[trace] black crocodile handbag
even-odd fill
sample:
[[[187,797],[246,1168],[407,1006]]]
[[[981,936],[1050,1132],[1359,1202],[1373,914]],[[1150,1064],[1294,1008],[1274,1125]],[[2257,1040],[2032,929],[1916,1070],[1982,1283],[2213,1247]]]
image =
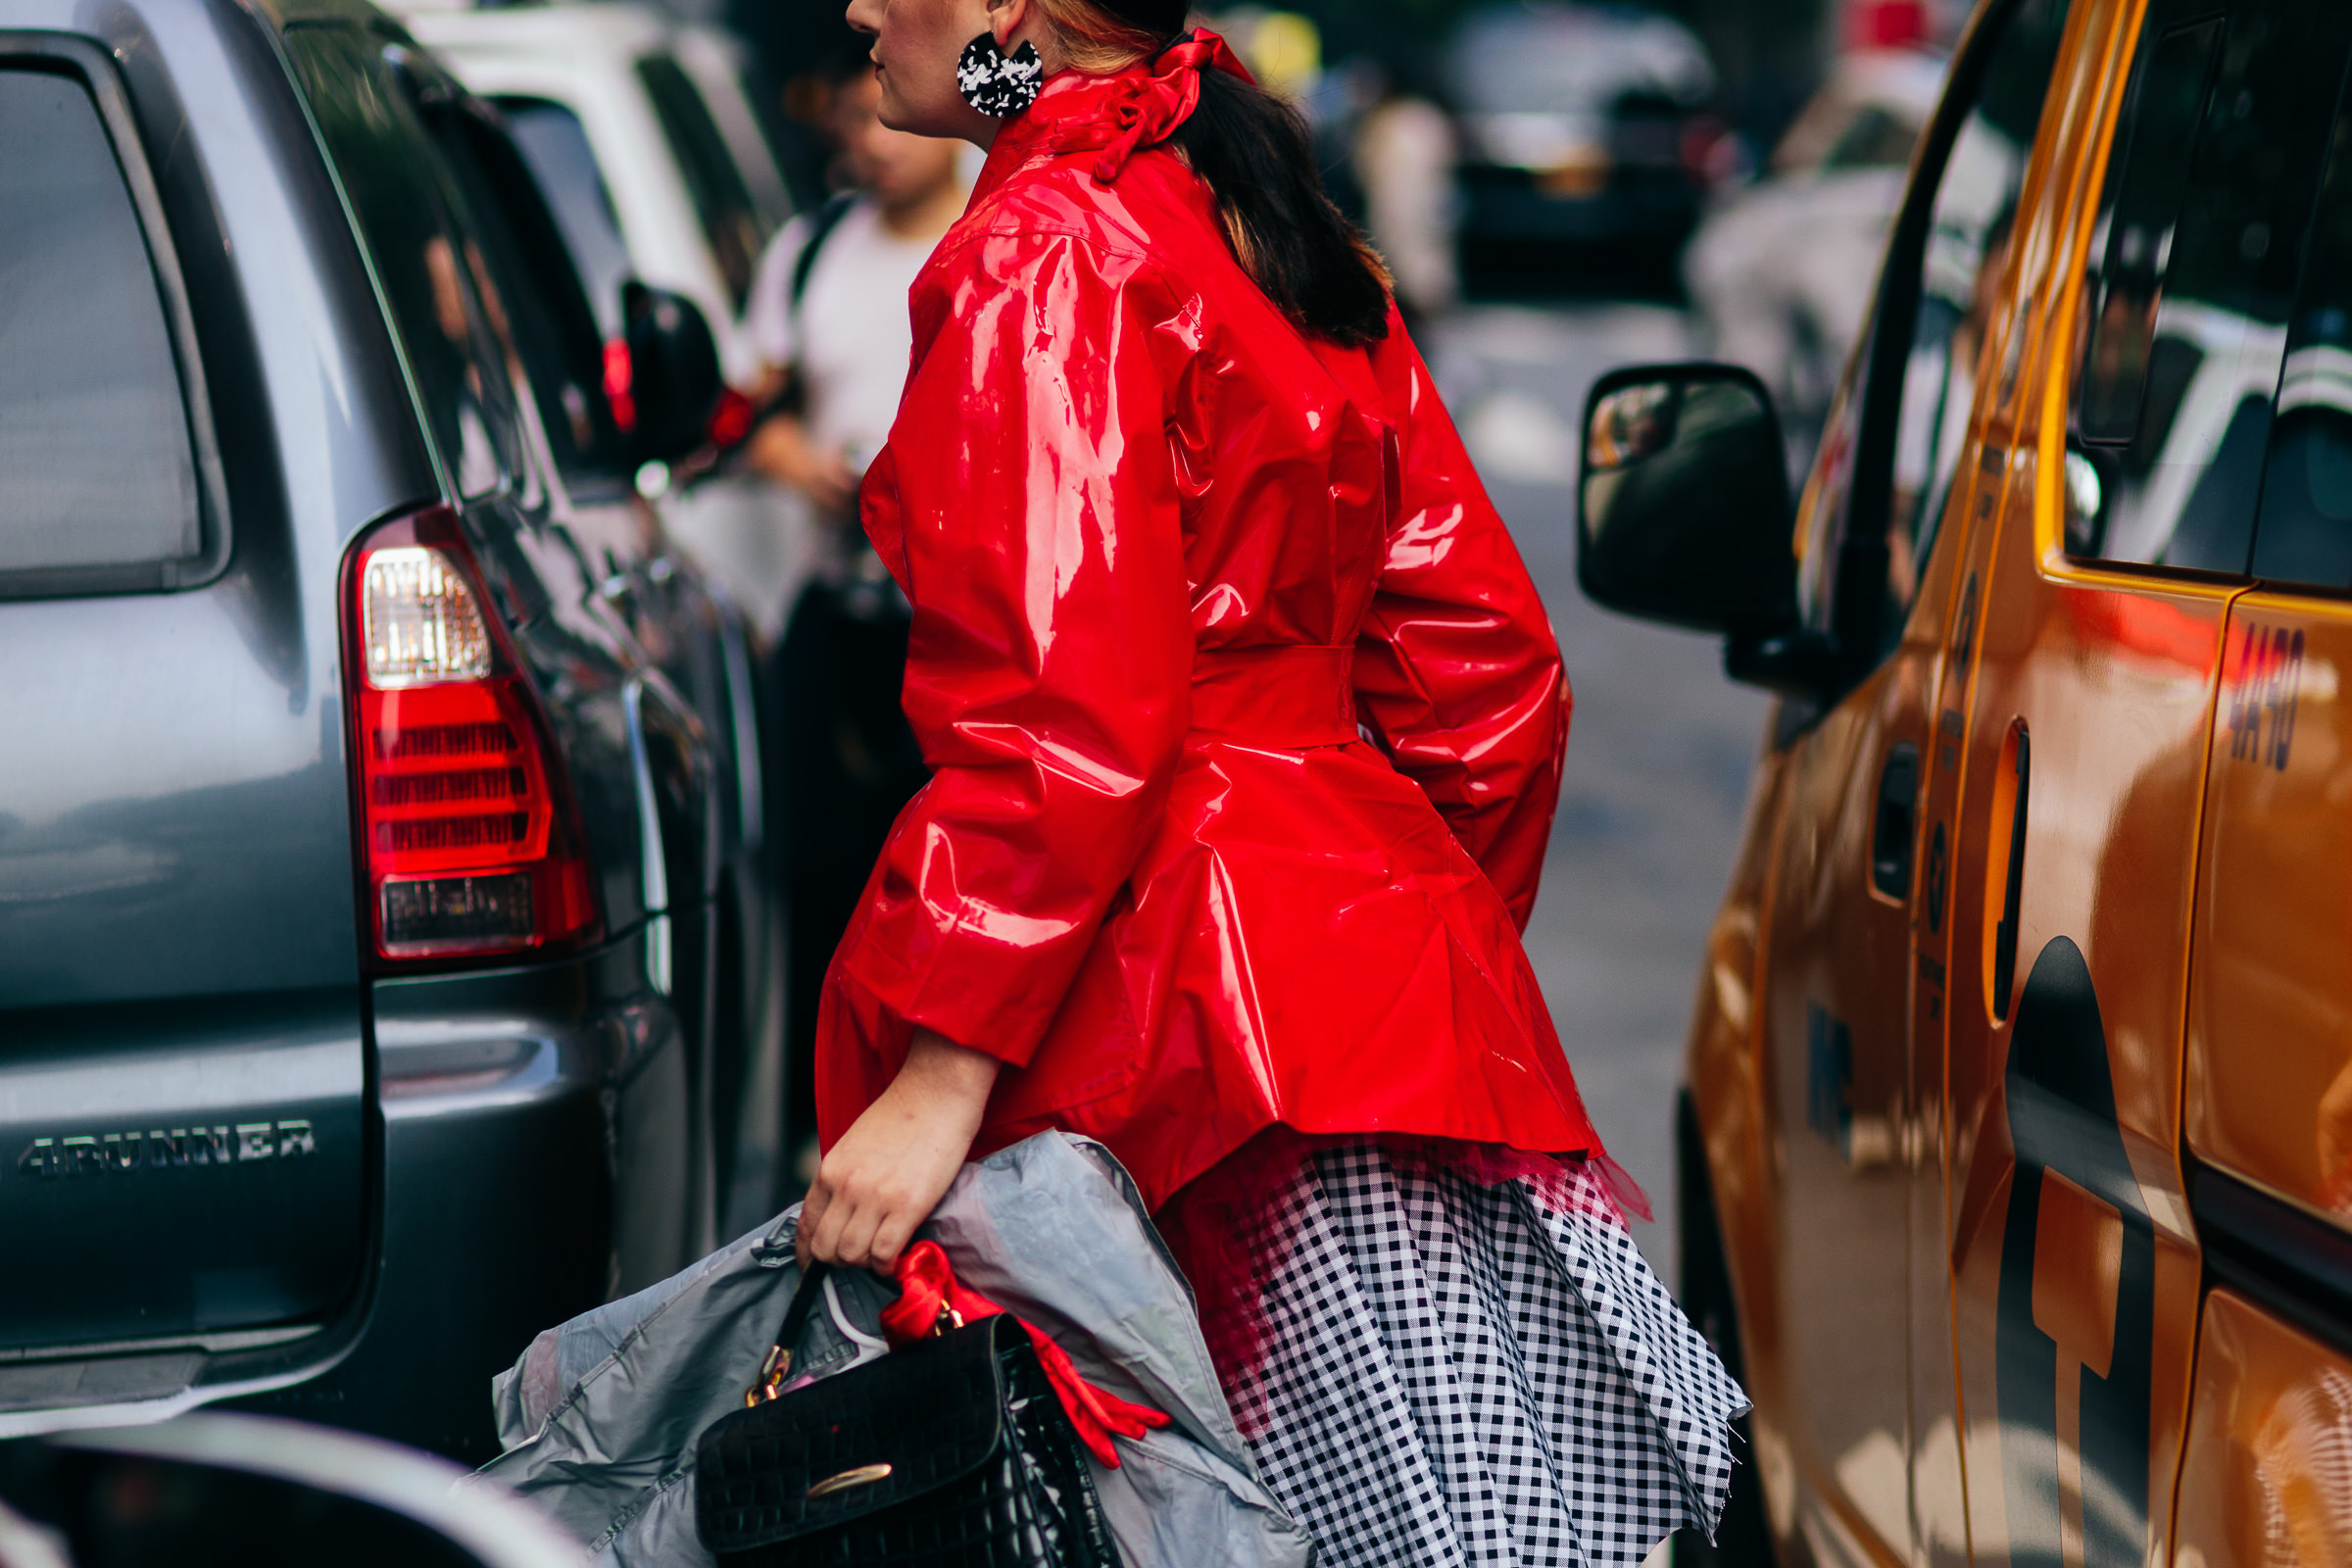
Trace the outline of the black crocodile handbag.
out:
[[[826,1270],[811,1266],[800,1283],[751,1404],[712,1423],[697,1446],[697,1524],[704,1544],[730,1568],[1114,1568],[1119,1562],[1078,1438],[1017,1318],[1002,1314],[965,1325],[778,1396]]]

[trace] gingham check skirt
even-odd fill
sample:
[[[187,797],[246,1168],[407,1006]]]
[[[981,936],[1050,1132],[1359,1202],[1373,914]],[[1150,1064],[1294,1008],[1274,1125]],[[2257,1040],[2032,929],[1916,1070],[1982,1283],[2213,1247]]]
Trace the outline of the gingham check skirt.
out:
[[[1410,1147],[1362,1142],[1306,1147],[1239,1216],[1232,1240],[1257,1263],[1249,1355],[1219,1357],[1228,1396],[1268,1489],[1319,1542],[1318,1568],[1426,1568],[1634,1565],[1673,1530],[1690,1525],[1712,1534],[1733,1470],[1729,1425],[1748,1400],[1644,1262],[1595,1169],[1565,1161],[1500,1180]]]

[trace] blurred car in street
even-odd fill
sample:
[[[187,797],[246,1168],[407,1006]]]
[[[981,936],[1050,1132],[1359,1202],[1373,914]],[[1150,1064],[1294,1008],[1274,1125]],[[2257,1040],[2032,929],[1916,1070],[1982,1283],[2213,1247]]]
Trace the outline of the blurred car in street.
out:
[[[1684,255],[1684,272],[1700,341],[1715,360],[1747,366],[1770,387],[1801,466],[1810,460],[1812,445],[1859,333],[1915,147],[1940,93],[1947,62],[1924,50],[1874,50],[1845,55],[1777,146],[1763,179],[1727,197],[1705,220]]]
[[[624,271],[694,300],[717,335],[729,380],[748,380],[757,368],[738,341],[737,325],[761,249],[791,213],[782,179],[721,43],[645,4],[597,3],[480,7],[452,0],[397,0],[387,8],[473,92],[507,114],[581,254],[601,312],[616,308],[604,292]],[[601,232],[586,226],[601,212]]]
[[[481,8],[459,0],[396,0],[392,7],[471,91],[502,110],[551,200],[612,335],[616,279],[630,274],[695,301],[717,336],[726,378],[733,387],[753,387],[762,367],[740,323],[763,249],[791,213],[789,195],[742,83],[733,41],[708,27],[683,24],[651,5],[603,1]],[[721,469],[665,492],[667,527],[764,635],[773,635],[810,559],[810,524],[798,502],[754,476]],[[667,477],[650,476],[649,488],[662,493]]]
[[[0,1436],[158,1416],[232,1397],[478,1460],[493,1448],[486,1383],[538,1329],[703,1255],[740,1205],[773,1207],[778,1037],[745,628],[675,554],[631,475],[702,444],[721,387],[715,344],[690,300],[610,277],[612,344],[526,164],[498,119],[381,13],[356,0],[123,0],[98,32],[74,0],[0,1],[0,657],[8,666],[0,777]],[[606,392],[628,386],[630,432]]]
[[[313,1424],[239,1412],[196,1411],[156,1425],[80,1431],[0,1443],[0,1568],[577,1568],[585,1547],[534,1506],[444,1460],[389,1443]]]
[[[1514,0],[1469,11],[1446,44],[1443,74],[1462,125],[1460,248],[1465,272],[1553,273],[1598,259],[1651,266],[1669,263],[1696,224],[1719,162],[1725,130],[1708,110],[1716,76],[1703,47],[1683,24],[1633,6],[1552,4]]]
[[[2303,0],[1984,1],[1919,146],[1854,356],[1800,500],[1790,506],[1769,396],[1748,371],[1713,365],[1636,368],[1602,378],[1589,413],[1579,577],[1612,609],[1725,635],[1727,671],[1778,694],[1729,888],[1703,954],[1678,1127],[1683,1298],[1752,1394],[1754,1455],[1707,1562],[1935,1562],[2241,1568],[2352,1563],[2352,9]]]

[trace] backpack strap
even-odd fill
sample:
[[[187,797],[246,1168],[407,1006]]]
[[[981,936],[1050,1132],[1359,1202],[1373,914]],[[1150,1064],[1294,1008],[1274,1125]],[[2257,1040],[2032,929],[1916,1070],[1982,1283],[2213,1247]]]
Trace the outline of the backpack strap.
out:
[[[790,278],[788,297],[789,309],[797,314],[807,290],[821,248],[855,204],[857,192],[841,192],[829,198],[811,216],[809,233],[795,260]]]

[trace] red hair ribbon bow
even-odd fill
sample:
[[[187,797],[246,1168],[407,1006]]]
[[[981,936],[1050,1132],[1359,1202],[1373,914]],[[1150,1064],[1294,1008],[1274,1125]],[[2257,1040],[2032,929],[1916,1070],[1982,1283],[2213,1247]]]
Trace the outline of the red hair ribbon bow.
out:
[[[902,1254],[895,1272],[902,1296],[881,1313],[881,1323],[895,1347],[906,1345],[935,1333],[944,1319],[958,1325],[1004,1313],[1004,1308],[958,1283],[946,1253],[935,1242],[918,1242]],[[1025,1320],[1021,1325],[1030,1338],[1049,1380],[1087,1449],[1107,1468],[1119,1467],[1111,1437],[1141,1438],[1147,1430],[1170,1425],[1168,1414],[1122,1399],[1084,1381],[1060,1345]]]
[[[1188,37],[1159,54],[1149,74],[1124,77],[1119,83],[1105,112],[1117,133],[1093,166],[1093,179],[1105,185],[1114,182],[1135,149],[1162,142],[1194,113],[1201,91],[1200,73],[1204,69],[1216,69],[1247,82],[1254,79],[1219,34],[1204,28],[1194,28]]]

